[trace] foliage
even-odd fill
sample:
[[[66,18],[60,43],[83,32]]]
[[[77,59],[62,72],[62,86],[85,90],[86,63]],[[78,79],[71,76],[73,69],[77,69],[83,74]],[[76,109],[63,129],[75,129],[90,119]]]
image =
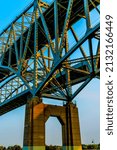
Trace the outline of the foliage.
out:
[[[51,146],[46,146],[46,150],[62,150],[62,147],[60,146],[55,146],[49,145]]]
[[[83,150],[100,150],[100,144],[91,144],[87,145],[83,144],[82,147]],[[3,147],[5,146],[0,146],[0,150],[22,150],[22,148],[18,145],[13,145],[15,146],[10,146],[7,148]],[[55,146],[49,145],[51,146],[46,146],[46,150],[62,150],[62,147],[60,146]]]
[[[100,150],[100,144],[91,144],[87,145],[83,144],[82,147],[83,150]]]
[[[22,148],[18,145],[13,145],[15,146],[10,146],[6,149],[9,150],[22,150]]]
[[[87,149],[87,145],[83,144],[82,147],[82,149]]]
[[[0,146],[0,150],[6,150],[6,147],[2,146]]]

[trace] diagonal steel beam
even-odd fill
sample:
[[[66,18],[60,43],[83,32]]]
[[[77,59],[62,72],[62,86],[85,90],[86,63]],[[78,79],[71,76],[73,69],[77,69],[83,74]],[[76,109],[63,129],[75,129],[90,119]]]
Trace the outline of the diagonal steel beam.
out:
[[[62,52],[62,50],[65,44],[64,41],[65,43],[65,35],[67,31],[68,27],[69,21],[71,14],[73,2],[73,0],[69,0],[67,11],[64,24],[63,29],[61,40],[60,46],[59,50],[61,54]]]
[[[87,76],[87,80],[79,87],[71,97],[70,101],[72,101],[82,90],[83,89],[84,89],[89,82],[98,74],[100,70],[96,70],[98,71],[94,74],[95,73],[91,73],[91,75]]]
[[[88,77],[86,81],[79,87],[71,97],[70,100],[71,101],[80,93],[83,88],[84,90],[84,88],[92,79],[92,77]]]
[[[91,34],[97,31],[98,29],[99,31],[100,25],[101,24],[97,24],[96,26],[87,31],[85,35],[75,46],[70,49],[72,50],[69,50],[67,54],[61,58],[59,62],[55,64],[55,65],[51,71],[47,76],[45,80],[44,79],[43,83],[40,84],[37,89],[35,94],[43,88],[43,87],[46,83],[51,77],[57,68],[59,68],[60,64],[62,64],[64,61],[65,60],[80,46],[82,45],[85,40],[86,42],[87,37],[88,39],[90,35],[91,37]]]
[[[55,57],[55,53],[54,49],[52,45],[53,45],[52,42],[52,41],[49,30],[47,26],[47,24],[42,12],[41,8],[39,4],[37,4],[38,6],[39,14],[44,28],[46,36],[47,39],[52,51],[53,57]]]

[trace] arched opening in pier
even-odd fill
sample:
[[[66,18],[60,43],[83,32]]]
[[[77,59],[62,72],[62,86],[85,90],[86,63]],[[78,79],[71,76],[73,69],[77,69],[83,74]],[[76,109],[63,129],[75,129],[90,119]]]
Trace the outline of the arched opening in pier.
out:
[[[62,146],[62,126],[60,122],[57,117],[49,117],[49,118],[46,123],[45,126],[45,139],[46,137],[45,141],[46,145],[51,146],[49,145],[56,146]]]

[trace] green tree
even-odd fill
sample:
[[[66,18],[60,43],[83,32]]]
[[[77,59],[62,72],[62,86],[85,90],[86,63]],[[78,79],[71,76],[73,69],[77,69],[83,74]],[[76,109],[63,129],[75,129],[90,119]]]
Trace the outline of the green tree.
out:
[[[87,149],[87,145],[83,144],[82,147],[83,150]]]
[[[100,144],[97,145],[97,150],[100,150]]]
[[[51,146],[46,146],[46,150],[62,150],[62,147],[60,146],[55,146],[49,145]]]
[[[18,145],[13,145],[15,146],[10,146],[6,149],[9,150],[22,150],[22,148]]]
[[[6,150],[6,147],[2,146],[0,146],[0,150]]]
[[[13,150],[22,150],[22,148],[18,145],[14,145]]]
[[[8,146],[7,150],[13,150],[13,146]]]

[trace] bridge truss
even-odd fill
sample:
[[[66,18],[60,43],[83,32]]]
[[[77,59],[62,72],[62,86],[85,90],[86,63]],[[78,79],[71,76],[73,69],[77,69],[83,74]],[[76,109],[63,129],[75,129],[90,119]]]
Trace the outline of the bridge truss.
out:
[[[36,0],[28,6],[4,31],[0,33],[0,115],[1,115],[13,109],[26,104],[28,98],[33,97],[37,95],[40,97],[45,97],[53,99],[56,99],[68,102],[71,102],[80,91],[95,77],[99,78],[100,68],[100,24],[99,20],[100,12],[100,0],[57,0],[49,2],[42,0]],[[74,85],[78,85],[74,91],[73,89]]]

